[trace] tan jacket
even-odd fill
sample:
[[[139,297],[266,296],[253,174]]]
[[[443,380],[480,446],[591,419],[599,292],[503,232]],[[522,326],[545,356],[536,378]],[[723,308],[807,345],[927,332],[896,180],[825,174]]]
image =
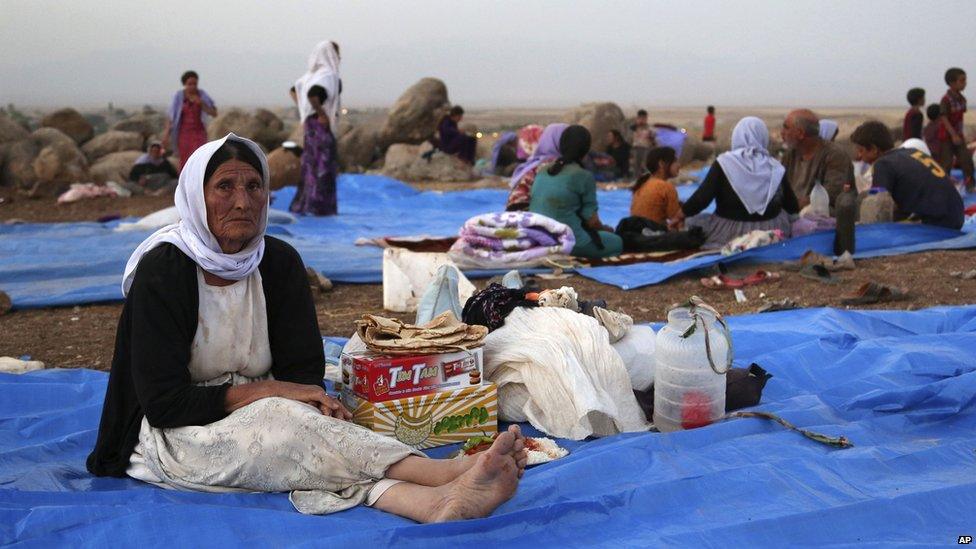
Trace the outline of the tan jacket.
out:
[[[809,196],[817,180],[821,181],[830,198],[830,205],[833,206],[837,197],[843,190],[845,184],[854,185],[854,176],[852,160],[848,154],[833,142],[823,142],[822,147],[816,151],[810,161],[803,161],[797,149],[791,149],[786,152],[782,162],[786,169],[786,175],[799,201],[803,204],[809,201]]]

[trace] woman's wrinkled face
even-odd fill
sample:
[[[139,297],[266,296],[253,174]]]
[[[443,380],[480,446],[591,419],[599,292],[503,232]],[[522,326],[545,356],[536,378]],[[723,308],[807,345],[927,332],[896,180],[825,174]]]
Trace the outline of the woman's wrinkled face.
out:
[[[204,196],[207,214],[208,227],[218,242],[223,252],[230,254],[238,252],[259,234],[260,221],[267,204],[267,194],[260,173],[247,163],[236,159],[230,159],[219,166],[204,186]]]

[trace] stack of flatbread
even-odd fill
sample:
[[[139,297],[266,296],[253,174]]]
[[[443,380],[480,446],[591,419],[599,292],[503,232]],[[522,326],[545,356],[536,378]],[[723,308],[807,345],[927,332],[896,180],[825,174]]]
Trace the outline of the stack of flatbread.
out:
[[[391,355],[437,354],[472,349],[482,346],[488,331],[487,327],[476,325],[468,325],[461,322],[449,311],[445,311],[424,325],[418,326],[404,323],[398,320],[367,314],[360,320],[356,322],[358,334],[368,349],[372,352]]]

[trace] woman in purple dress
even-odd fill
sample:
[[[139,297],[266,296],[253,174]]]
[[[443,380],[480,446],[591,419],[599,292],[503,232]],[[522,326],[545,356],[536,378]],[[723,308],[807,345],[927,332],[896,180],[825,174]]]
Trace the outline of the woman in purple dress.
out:
[[[292,213],[319,216],[337,215],[336,181],[338,174],[337,143],[334,132],[339,111],[339,95],[342,87],[338,77],[339,46],[330,40],[318,44],[309,59],[308,71],[295,85],[296,96],[304,131],[304,147],[302,156],[301,177],[296,194],[289,208]]]
[[[470,164],[474,163],[477,141],[475,137],[467,135],[460,131],[458,124],[463,117],[464,111],[462,107],[458,106],[454,106],[447,115],[441,121],[438,128],[440,146],[439,147],[444,153],[455,155]]]

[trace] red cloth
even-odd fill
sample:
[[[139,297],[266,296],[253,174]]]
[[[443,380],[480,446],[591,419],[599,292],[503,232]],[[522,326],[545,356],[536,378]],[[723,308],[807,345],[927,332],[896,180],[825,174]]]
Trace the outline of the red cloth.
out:
[[[703,139],[712,138],[714,137],[715,121],[715,116],[710,114],[705,116],[704,123],[704,129],[702,137]]]
[[[177,149],[180,155],[180,170],[195,150],[207,142],[207,132],[202,120],[202,102],[191,103],[189,100],[184,100],[182,107],[178,136]]]

